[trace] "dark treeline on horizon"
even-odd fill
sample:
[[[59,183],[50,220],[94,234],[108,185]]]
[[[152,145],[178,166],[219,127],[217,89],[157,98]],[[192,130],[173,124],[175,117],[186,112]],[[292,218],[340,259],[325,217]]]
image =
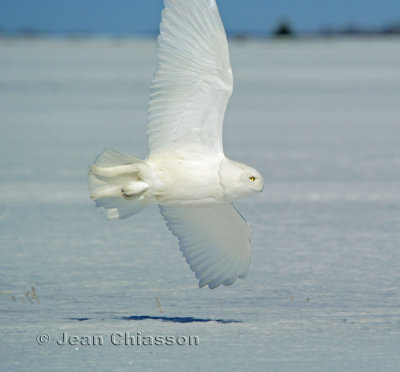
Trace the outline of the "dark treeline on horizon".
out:
[[[352,36],[379,36],[400,35],[400,22],[387,25],[380,28],[374,29],[363,28],[356,25],[349,25],[337,28],[328,26],[321,27],[318,31],[311,31],[307,32],[295,30],[289,21],[286,20],[278,22],[272,31],[255,33],[256,32],[236,31],[227,29],[227,34],[229,38],[238,39],[248,39],[255,38],[260,39],[264,38],[283,37],[287,38],[294,37],[307,37]],[[54,31],[42,30],[27,26],[16,30],[6,30],[0,26],[0,37],[18,37],[25,38],[48,37],[75,37],[79,38],[100,36],[121,37],[139,36],[142,37],[156,37],[159,30],[130,33],[117,33],[113,34],[102,32],[95,32],[87,30]]]

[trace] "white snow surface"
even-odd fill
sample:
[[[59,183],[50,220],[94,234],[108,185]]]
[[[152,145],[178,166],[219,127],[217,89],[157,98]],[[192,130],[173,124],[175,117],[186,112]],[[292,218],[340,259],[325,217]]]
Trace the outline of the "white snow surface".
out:
[[[146,157],[146,109],[151,77],[156,63],[155,42],[135,40],[0,40],[0,360],[2,371],[130,370],[163,371],[195,370],[224,371],[242,370],[303,371],[391,371],[400,369],[400,39],[390,39],[230,42],[231,61],[236,85],[225,117],[224,146],[227,156],[256,167],[265,178],[264,193],[237,203],[252,227],[252,261],[247,279],[212,291],[200,288],[161,218],[152,207],[125,221],[108,222],[99,214],[88,197],[86,181],[87,166],[104,147],[112,147],[141,158]],[[112,346],[109,336],[117,332],[155,336],[199,336],[198,346]],[[71,336],[104,336],[104,346],[57,345],[55,341],[66,331]],[[35,340],[40,331],[50,334],[50,344],[40,347]],[[34,286],[40,303],[31,295]]]

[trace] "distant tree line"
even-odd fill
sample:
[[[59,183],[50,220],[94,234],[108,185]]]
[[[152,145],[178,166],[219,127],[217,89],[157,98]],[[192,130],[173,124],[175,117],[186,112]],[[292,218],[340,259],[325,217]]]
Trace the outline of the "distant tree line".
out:
[[[379,29],[368,29],[359,27],[355,25],[351,25],[339,28],[324,27],[320,30],[314,33],[307,33],[307,35],[324,36],[334,36],[371,35],[400,35],[400,21],[399,23],[386,26]],[[275,28],[272,33],[274,37],[294,37],[297,33],[293,29],[289,21],[285,20],[279,22]],[[297,34],[301,36],[306,34],[300,32]]]
[[[356,25],[349,25],[337,28],[326,26],[315,32],[307,32],[295,31],[289,20],[281,20],[276,25],[271,32],[263,34],[256,34],[249,32],[228,32],[228,36],[234,37],[236,39],[247,39],[255,36],[259,38],[262,37],[289,38],[300,36],[351,36],[396,35],[400,35],[400,22],[387,25],[381,28],[375,29],[362,28]],[[62,35],[70,37],[74,37],[78,36],[82,37],[89,36],[96,36],[87,31],[74,31],[61,33],[57,32],[45,31],[36,29],[33,27],[24,27],[14,31],[10,31],[2,28],[0,24],[0,36],[11,36],[27,38],[33,38],[42,36],[57,35]],[[128,35],[120,35],[123,36],[130,36]]]

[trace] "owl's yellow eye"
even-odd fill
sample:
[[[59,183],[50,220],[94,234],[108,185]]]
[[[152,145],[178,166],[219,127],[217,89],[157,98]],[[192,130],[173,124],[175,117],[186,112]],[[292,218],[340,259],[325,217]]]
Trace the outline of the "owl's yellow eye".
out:
[[[254,182],[256,178],[253,176],[249,177],[249,179],[253,182]]]

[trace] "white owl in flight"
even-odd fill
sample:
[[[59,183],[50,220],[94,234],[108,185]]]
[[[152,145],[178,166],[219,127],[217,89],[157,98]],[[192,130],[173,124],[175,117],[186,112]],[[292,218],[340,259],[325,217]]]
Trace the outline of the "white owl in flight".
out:
[[[108,149],[99,155],[89,171],[89,188],[91,196],[109,219],[126,218],[137,213],[149,204],[157,203],[169,229],[178,238],[181,251],[199,281],[199,287],[208,285],[211,289],[222,285],[231,285],[238,278],[246,278],[250,260],[250,230],[248,224],[232,204],[234,200],[263,190],[263,178],[255,169],[225,157],[222,144],[222,129],[225,110],[232,92],[233,82],[226,35],[215,0],[165,0],[158,40],[158,66],[152,82],[147,119],[150,154],[145,161]]]

